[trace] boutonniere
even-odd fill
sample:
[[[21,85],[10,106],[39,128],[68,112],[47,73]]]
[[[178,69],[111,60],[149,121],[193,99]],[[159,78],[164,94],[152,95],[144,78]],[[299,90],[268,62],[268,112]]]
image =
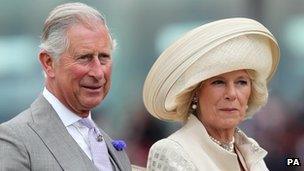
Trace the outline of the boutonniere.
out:
[[[112,144],[114,148],[118,151],[122,151],[125,147],[126,149],[126,143],[122,140],[116,140],[112,141]]]

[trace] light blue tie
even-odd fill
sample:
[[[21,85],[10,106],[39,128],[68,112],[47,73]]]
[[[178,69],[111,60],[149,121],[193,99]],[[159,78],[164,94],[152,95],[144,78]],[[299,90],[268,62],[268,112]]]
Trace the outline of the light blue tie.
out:
[[[88,139],[89,139],[90,151],[92,156],[92,160],[95,166],[101,171],[112,171],[112,168],[106,144],[98,128],[97,128],[92,120],[87,118],[82,118],[84,119],[79,120],[80,123],[88,128],[89,128]]]

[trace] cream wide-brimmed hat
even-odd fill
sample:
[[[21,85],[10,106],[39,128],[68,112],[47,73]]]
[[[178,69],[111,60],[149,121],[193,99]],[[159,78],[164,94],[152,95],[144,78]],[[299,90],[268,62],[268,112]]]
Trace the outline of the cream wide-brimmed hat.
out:
[[[188,88],[197,84],[209,78],[225,73],[242,69],[248,69],[256,71],[258,79],[269,81],[273,75],[277,67],[279,60],[279,48],[275,38],[268,29],[258,22],[254,20],[245,18],[231,18],[216,21],[203,25],[192,30],[187,33],[175,42],[162,53],[156,61],[148,74],[144,84],[143,95],[144,103],[147,109],[153,116],[162,120],[174,121],[179,120],[176,109],[177,109],[176,100],[177,96],[183,93]]]

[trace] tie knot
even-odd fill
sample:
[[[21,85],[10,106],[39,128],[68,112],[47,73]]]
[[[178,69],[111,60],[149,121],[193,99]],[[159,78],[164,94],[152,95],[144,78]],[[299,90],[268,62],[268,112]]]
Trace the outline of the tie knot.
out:
[[[89,127],[89,134],[92,133],[92,134],[96,139],[99,142],[103,140],[103,138],[99,130],[96,126],[94,122],[91,119],[87,118],[83,118],[78,121],[78,122],[83,125],[87,127],[88,129]]]

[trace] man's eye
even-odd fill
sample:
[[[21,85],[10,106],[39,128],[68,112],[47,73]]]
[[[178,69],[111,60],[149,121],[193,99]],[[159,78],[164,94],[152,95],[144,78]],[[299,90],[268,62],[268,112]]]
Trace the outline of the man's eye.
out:
[[[111,58],[109,55],[105,54],[99,54],[98,57],[100,61],[100,62],[104,63],[110,60]]]
[[[87,61],[91,59],[91,55],[87,54],[88,55],[82,55],[77,59],[83,61]]]
[[[103,59],[109,59],[111,57],[109,55],[105,54],[99,54],[98,57],[100,60]]]
[[[214,81],[210,84],[217,85],[224,84],[225,82],[221,80],[216,80]]]

